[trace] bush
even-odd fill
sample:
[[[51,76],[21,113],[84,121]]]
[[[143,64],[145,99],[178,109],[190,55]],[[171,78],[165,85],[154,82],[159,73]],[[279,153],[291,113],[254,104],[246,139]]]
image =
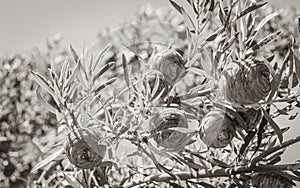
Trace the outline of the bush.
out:
[[[170,1],[177,13],[170,11],[156,11],[147,6],[140,10],[136,20],[122,26],[117,30],[101,34],[95,45],[79,54],[70,46],[70,54],[64,51],[55,55],[60,61],[51,61],[48,76],[38,71],[32,72],[32,77],[40,87],[36,92],[39,100],[56,118],[59,123],[57,130],[51,139],[54,145],[38,164],[30,170],[36,175],[35,181],[28,181],[32,186],[39,187],[53,186],[92,187],[130,187],[137,186],[160,187],[251,187],[265,187],[269,185],[276,187],[292,187],[299,178],[299,163],[285,164],[279,163],[287,147],[300,141],[300,136],[289,140],[284,140],[284,134],[289,128],[277,125],[275,118],[289,114],[292,121],[297,115],[290,115],[292,110],[299,107],[299,92],[300,64],[295,29],[290,27],[292,20],[279,14],[285,14],[266,6],[266,3],[253,1],[208,1],[188,1],[188,6],[183,7],[174,2]]]

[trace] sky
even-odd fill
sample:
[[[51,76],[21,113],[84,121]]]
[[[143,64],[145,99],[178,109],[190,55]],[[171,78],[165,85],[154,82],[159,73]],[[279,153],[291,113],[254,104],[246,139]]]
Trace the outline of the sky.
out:
[[[47,37],[55,34],[56,33],[62,33],[65,43],[71,43],[79,48],[82,47],[83,43],[90,44],[95,41],[98,33],[108,27],[112,28],[116,27],[125,20],[130,19],[139,6],[150,2],[146,0],[110,0],[106,1],[102,0],[90,0],[86,1],[72,0],[51,0],[46,1],[36,0],[28,0],[24,1],[14,0],[0,0],[0,51],[9,52],[25,52],[36,46],[44,44]],[[162,1],[154,0],[150,3],[155,7],[168,5],[168,1]]]
[[[139,6],[148,3],[156,7],[161,7],[170,6],[168,0],[93,0],[84,1],[80,0],[26,0],[0,0],[0,51],[5,52],[17,52],[22,53],[30,51],[34,47],[45,44],[46,38],[57,33],[61,33],[66,44],[71,44],[80,49],[84,43],[88,45],[93,43],[96,39],[98,33],[106,28],[112,28],[116,27],[125,20],[130,19]],[[270,0],[269,3],[281,7],[291,6],[296,7],[300,7],[300,0]],[[174,0],[178,2],[186,0]]]
[[[21,53],[30,52],[33,48],[45,45],[47,37],[52,36],[57,33],[61,33],[64,38],[64,43],[73,45],[77,49],[81,49],[84,43],[88,46],[92,44],[96,39],[98,33],[106,28],[115,28],[124,21],[130,19],[132,15],[136,12],[138,7],[147,3],[157,8],[160,7],[170,6],[168,0],[90,0],[87,1],[77,0],[5,0],[0,0],[0,51],[7,53]],[[284,8],[290,6],[300,8],[300,0],[270,0],[269,3],[278,7]],[[285,156],[284,161],[293,162],[299,153],[299,144],[290,148]],[[300,134],[300,128],[296,127],[300,120],[299,116],[292,125],[292,131],[287,132],[287,137],[290,138]],[[283,118],[278,122],[287,126],[287,119]]]

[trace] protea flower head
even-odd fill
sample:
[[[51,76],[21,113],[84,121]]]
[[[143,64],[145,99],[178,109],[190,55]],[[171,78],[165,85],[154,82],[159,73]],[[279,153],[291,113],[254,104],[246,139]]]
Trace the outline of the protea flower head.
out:
[[[91,137],[91,135],[87,129],[75,129],[75,130],[69,133],[68,136],[68,141],[65,146],[65,152],[67,157],[70,161],[73,164],[77,167],[83,169],[89,169],[96,166],[102,161],[106,151],[106,148],[103,148],[103,146],[99,146],[96,150],[91,146],[96,146],[98,145],[98,141],[95,137]],[[89,137],[88,140],[84,139],[85,138],[86,138]]]
[[[238,62],[231,62],[225,65],[224,69],[220,78],[219,83],[220,90],[222,94],[227,100],[234,103],[243,104],[252,104],[257,102],[261,100],[264,100],[269,93],[271,89],[270,84],[270,71],[269,66],[267,66],[265,62],[259,61],[245,60]]]
[[[165,79],[169,84],[173,85],[179,81],[186,73],[185,64],[186,61],[184,59],[177,51],[173,49],[168,49],[170,50],[165,50],[157,54],[154,60],[150,66],[151,69],[160,71],[163,75]]]
[[[288,179],[288,178],[273,172],[271,173],[257,173],[253,175],[252,180],[252,185],[257,188],[275,187],[278,188],[292,188],[294,184],[292,180]]]
[[[227,115],[222,111],[218,109],[214,109],[207,113],[204,117],[200,125],[200,136],[202,140],[208,147],[217,148],[223,148],[229,144],[233,138],[235,134],[235,121],[233,120]]]
[[[245,124],[246,128],[245,126],[246,131],[248,130],[255,129],[260,122],[262,118],[262,113],[260,109],[256,110],[251,108],[243,112],[238,112],[238,113],[243,120]],[[242,127],[238,121],[237,122],[237,126],[238,126]]]
[[[188,128],[188,124],[187,119],[182,111],[175,109],[164,109],[158,113],[154,114],[150,120],[150,132],[153,136],[153,138],[159,147],[160,146],[161,146],[168,150],[176,151],[180,150],[189,142],[190,134],[183,133],[179,131],[172,129],[173,128]]]

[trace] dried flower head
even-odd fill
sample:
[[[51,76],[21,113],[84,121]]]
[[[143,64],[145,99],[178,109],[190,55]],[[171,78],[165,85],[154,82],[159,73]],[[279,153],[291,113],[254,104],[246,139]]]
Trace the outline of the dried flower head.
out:
[[[235,121],[234,121],[227,115],[222,111],[217,109],[215,109],[206,114],[203,119],[200,125],[200,136],[203,141],[208,147],[217,148],[223,148],[229,144],[233,138],[235,134]]]
[[[188,124],[187,119],[182,111],[175,109],[164,109],[164,110],[160,112],[155,114],[150,120],[150,133],[153,134],[153,137],[156,142],[158,146],[161,146],[167,149],[175,151],[181,150],[188,142],[190,137],[190,134],[186,134],[175,129],[178,128],[188,128]]]
[[[275,187],[278,188],[292,188],[294,184],[293,181],[281,175],[277,174],[273,172],[274,173],[256,173],[252,178],[252,185],[257,188]]]
[[[184,66],[186,61],[184,59],[176,50],[172,49],[168,50],[165,50],[159,53],[151,65],[151,69],[160,71],[163,75],[165,79],[169,84],[173,85],[179,81],[186,73],[186,70]]]
[[[271,89],[270,84],[270,72],[269,68],[265,63],[261,61],[256,61],[247,60],[239,62],[232,62],[225,65],[222,75],[219,82],[219,86],[222,93],[227,100],[234,103],[243,104],[252,104],[264,99],[269,93]]]

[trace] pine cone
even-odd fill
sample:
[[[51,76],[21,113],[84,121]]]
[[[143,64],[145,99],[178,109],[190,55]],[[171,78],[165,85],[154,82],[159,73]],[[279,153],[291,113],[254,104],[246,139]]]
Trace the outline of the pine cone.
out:
[[[285,177],[280,175],[273,172],[272,174],[270,173],[256,173],[252,178],[252,185],[257,188],[266,188],[270,187],[275,188],[292,188],[294,184],[293,181]]]
[[[177,151],[180,150],[188,143],[190,134],[186,134],[175,130],[171,130],[170,128],[177,128],[175,127],[184,128],[188,128],[188,123],[186,118],[182,111],[175,109],[164,109],[164,110],[154,115],[150,120],[150,133],[153,134],[153,137],[157,144],[157,145],[173,151]]]
[[[271,89],[270,84],[270,71],[268,67],[264,62],[258,61],[254,61],[248,60],[250,61],[234,62],[228,63],[224,68],[222,75],[219,82],[219,86],[222,93],[227,100],[234,103],[243,104],[250,104],[255,103],[266,98],[269,93]]]
[[[89,169],[94,167],[98,165],[102,160],[105,154],[105,150],[101,150],[102,153],[98,153],[93,149],[89,146],[92,144],[93,145],[98,145],[98,140],[91,137],[88,140],[88,142],[94,142],[89,144],[88,144],[83,137],[83,134],[90,135],[85,128],[81,130],[75,129],[74,131],[69,133],[68,137],[68,141],[66,145],[65,146],[65,152],[67,157],[70,161],[73,164],[77,167],[83,169]]]
[[[186,62],[180,54],[175,50],[171,49],[172,50],[165,50],[158,54],[155,59],[153,63],[150,66],[151,69],[160,71],[163,75],[165,79],[169,84],[173,85],[177,82],[186,74],[185,63]]]
[[[200,136],[202,140],[208,147],[217,148],[223,148],[229,144],[233,138],[235,134],[235,121],[234,121],[227,115],[222,111],[217,109],[211,111],[205,115],[200,125]]]

